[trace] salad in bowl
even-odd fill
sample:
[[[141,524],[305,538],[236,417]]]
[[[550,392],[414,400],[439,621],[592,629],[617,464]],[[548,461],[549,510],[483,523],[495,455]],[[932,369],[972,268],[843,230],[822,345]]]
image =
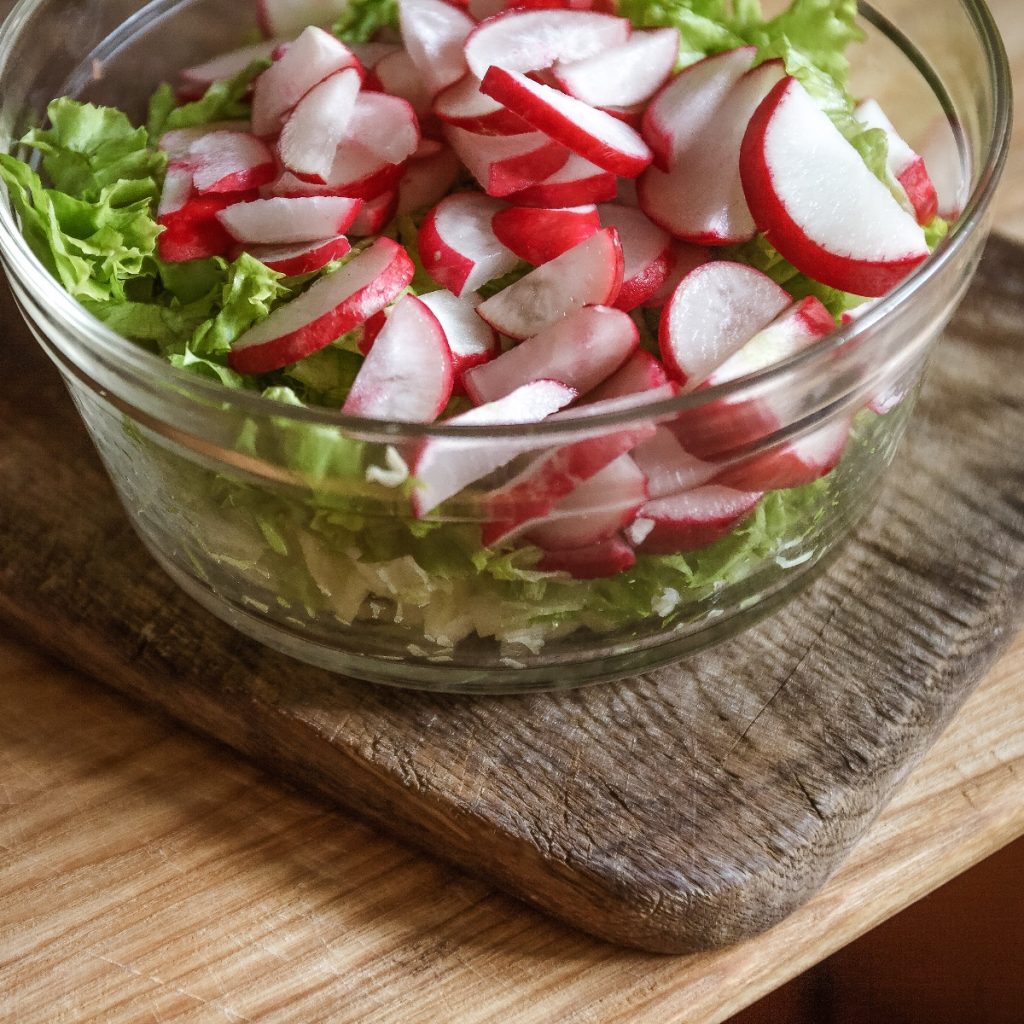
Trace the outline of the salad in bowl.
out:
[[[0,158],[5,262],[28,320],[61,369],[141,538],[168,572],[208,609],[261,641],[328,668],[399,685],[490,691],[592,682],[663,662],[735,632],[805,581],[868,506],[901,435],[927,353],[975,255],[957,237],[978,238],[947,117],[944,152],[916,153],[877,99],[852,88],[847,48],[887,44],[881,17],[868,43],[853,0],[798,0],[769,18],[755,0],[396,0],[261,0],[225,22],[223,2],[148,3],[76,54],[64,91]],[[3,31],[0,82],[46,2],[24,0]],[[142,112],[138,81],[165,74]],[[7,95],[30,118],[29,88]],[[47,275],[48,298],[25,275]]]

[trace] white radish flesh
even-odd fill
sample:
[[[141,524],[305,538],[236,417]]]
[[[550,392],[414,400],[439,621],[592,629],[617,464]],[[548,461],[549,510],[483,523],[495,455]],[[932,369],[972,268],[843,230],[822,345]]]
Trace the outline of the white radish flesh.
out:
[[[358,212],[362,201],[343,197],[310,197],[306,198],[275,198],[236,204],[225,209],[218,214],[220,222],[233,238],[243,243],[269,244],[297,243],[329,238],[346,232]]]

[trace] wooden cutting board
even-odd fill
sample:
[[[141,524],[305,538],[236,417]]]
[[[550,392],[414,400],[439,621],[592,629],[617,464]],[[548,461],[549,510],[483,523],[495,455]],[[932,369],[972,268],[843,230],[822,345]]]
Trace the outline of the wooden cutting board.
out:
[[[0,617],[91,674],[250,755],[271,772],[322,793],[389,830],[585,930],[616,942],[651,950],[684,951],[714,947],[762,931],[807,899],[830,875],[1024,619],[1024,354],[1024,250],[995,238],[968,298],[933,360],[922,403],[879,505],[826,574],[774,617],[735,640],[682,663],[622,682],[569,693],[511,698],[467,698],[388,691],[313,670],[262,648],[212,619],[174,587],[136,542],[52,368],[39,356],[6,300],[0,398]]]

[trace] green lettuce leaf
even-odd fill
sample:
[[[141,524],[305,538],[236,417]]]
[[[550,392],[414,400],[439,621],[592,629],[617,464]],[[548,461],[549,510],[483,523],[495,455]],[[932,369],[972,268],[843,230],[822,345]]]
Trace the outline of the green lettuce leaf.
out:
[[[31,130],[21,142],[42,153],[44,170],[55,189],[89,202],[97,202],[102,194],[122,207],[143,198],[155,199],[157,193],[156,181],[162,177],[166,161],[163,154],[149,148],[149,135],[145,128],[135,128],[121,111],[63,98],[52,101],[47,108],[51,128]]]
[[[347,8],[333,25],[334,34],[343,41],[349,43],[363,43],[371,40],[378,30],[386,28],[398,30],[399,26],[398,0],[351,0]]]
[[[80,300],[106,301],[126,299],[126,286],[132,279],[153,273],[153,252],[160,229],[152,217],[151,199],[147,195],[131,198],[149,190],[145,179],[139,179],[139,190],[115,184],[102,187],[94,201],[74,198],[58,190],[44,188],[38,176],[25,164],[6,154],[0,154],[0,178],[7,186],[12,205],[21,222],[23,234],[36,256],[73,296]]]
[[[178,106],[171,85],[164,83],[156,90],[150,101],[147,122],[149,134],[157,138],[169,130],[203,126],[214,122],[249,121],[250,107],[246,100],[251,82],[271,64],[269,60],[257,60],[233,78],[213,83],[201,99]]]

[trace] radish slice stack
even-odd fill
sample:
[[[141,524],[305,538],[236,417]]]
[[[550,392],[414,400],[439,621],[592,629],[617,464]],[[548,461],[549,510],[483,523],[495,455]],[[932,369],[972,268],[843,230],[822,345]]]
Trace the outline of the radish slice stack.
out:
[[[453,394],[476,407],[446,421],[471,427],[610,414],[751,374],[803,349],[831,331],[833,319],[816,298],[799,300],[751,266],[714,258],[718,247],[743,242],[760,231],[805,275],[861,295],[881,294],[925,257],[922,230],[936,210],[935,191],[924,165],[873,100],[859,104],[856,115],[888,139],[889,189],[876,178],[778,60],[757,64],[754,46],[718,53],[674,73],[681,42],[676,28],[641,30],[588,2],[399,0],[400,39],[347,45],[325,28],[347,7],[345,0],[257,0],[266,40],[183,70],[179,94],[192,98],[261,59],[272,63],[252,84],[250,119],[167,132],[160,141],[169,163],[159,206],[159,257],[171,261],[247,253],[285,276],[320,275],[233,344],[228,362],[241,373],[261,374],[284,368],[360,327],[363,362],[343,408],[346,414],[396,422],[431,422],[444,415]],[[832,470],[846,446],[851,419],[830,420],[766,451],[733,453],[789,422],[786,399],[764,395],[744,402],[720,400],[656,421],[643,420],[552,446],[527,437],[490,441],[436,437],[405,453],[417,483],[410,500],[414,516],[428,516],[446,502],[482,502],[484,544],[529,544],[541,549],[538,568],[588,579],[626,570],[643,554],[676,553],[713,543],[746,519],[765,491],[805,484]],[[410,216],[418,231],[418,257],[437,290],[406,294],[416,268],[395,235],[406,239]],[[643,316],[658,321],[658,345],[639,343]]]

